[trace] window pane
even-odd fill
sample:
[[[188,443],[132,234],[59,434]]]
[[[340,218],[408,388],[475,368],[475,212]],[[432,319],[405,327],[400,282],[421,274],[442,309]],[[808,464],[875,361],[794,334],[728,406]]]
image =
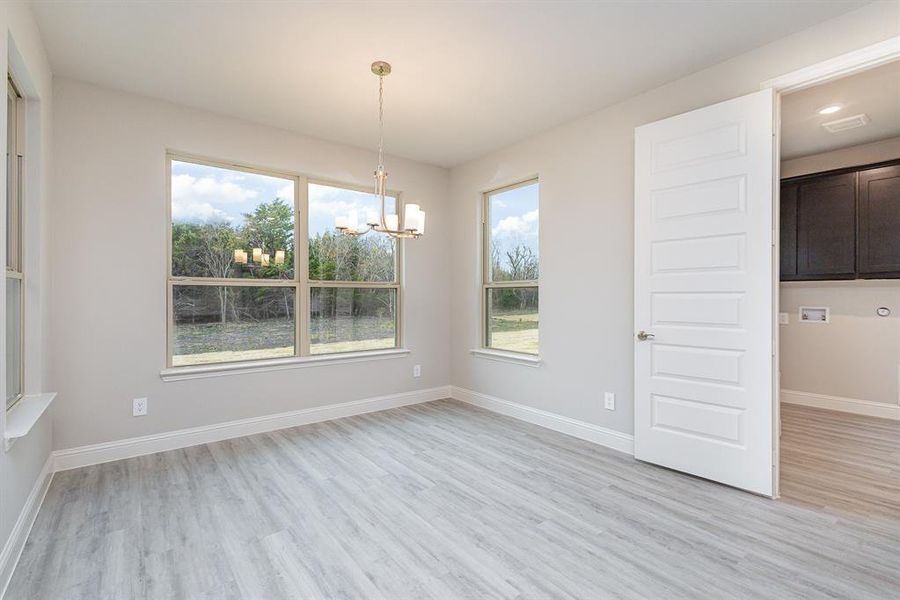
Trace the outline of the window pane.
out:
[[[491,281],[518,281],[538,279],[538,256],[539,186],[536,182],[527,185],[489,195],[488,206],[490,221],[490,261],[489,276]]]
[[[173,317],[174,321],[172,363],[177,366],[287,357],[295,355],[295,324],[294,313],[295,287],[205,286],[175,285],[173,289]]]
[[[309,184],[309,280],[391,282],[395,281],[394,241],[386,235],[372,232],[360,237],[353,237],[334,232],[336,216],[346,216],[354,211],[360,224],[367,223],[373,214],[380,219],[380,201],[370,192],[363,192],[319,184]],[[396,214],[396,198],[386,197],[386,213]]]
[[[173,276],[232,278],[269,278],[292,279],[294,274],[294,180],[173,160],[171,164],[172,230],[172,272]]]
[[[6,407],[8,408],[18,399],[22,392],[21,370],[22,316],[22,281],[16,278],[6,278],[6,337],[5,344],[7,381],[6,388]]]
[[[487,347],[500,350],[537,354],[539,345],[538,300],[539,292],[537,287],[522,287],[518,288],[488,288],[487,293]]]
[[[311,288],[310,293],[310,354],[322,354],[390,348],[396,347],[396,300],[397,290],[393,288]]]

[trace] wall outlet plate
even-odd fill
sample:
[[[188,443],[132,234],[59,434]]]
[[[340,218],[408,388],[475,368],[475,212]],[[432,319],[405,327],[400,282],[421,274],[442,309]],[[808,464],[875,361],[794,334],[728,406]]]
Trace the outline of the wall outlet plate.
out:
[[[604,392],[604,405],[607,410],[615,410],[615,393],[611,392]]]
[[[779,322],[781,325],[785,325],[789,324],[789,313],[785,312],[780,312],[779,315]]]
[[[417,378],[421,376],[421,365],[414,365],[413,370],[413,377]]]
[[[133,416],[143,416],[147,415],[148,404],[148,400],[145,396],[144,398],[137,398],[133,399]]]

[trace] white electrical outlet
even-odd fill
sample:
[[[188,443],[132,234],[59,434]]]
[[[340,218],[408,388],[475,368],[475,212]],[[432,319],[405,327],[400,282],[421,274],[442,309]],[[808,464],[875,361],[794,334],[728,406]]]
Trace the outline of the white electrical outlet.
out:
[[[133,401],[133,416],[143,416],[147,415],[148,405],[148,398],[135,398]]]
[[[417,378],[421,376],[421,365],[414,365],[413,370],[413,375],[416,379]]]
[[[607,410],[615,410],[615,393],[611,392],[605,392],[604,397],[604,405]]]

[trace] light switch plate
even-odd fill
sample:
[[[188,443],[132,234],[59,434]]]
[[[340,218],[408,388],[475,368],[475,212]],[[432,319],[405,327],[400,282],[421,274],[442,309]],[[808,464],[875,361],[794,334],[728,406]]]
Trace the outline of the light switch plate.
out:
[[[789,324],[789,313],[785,312],[780,312],[779,315],[779,322],[781,325],[785,325]]]

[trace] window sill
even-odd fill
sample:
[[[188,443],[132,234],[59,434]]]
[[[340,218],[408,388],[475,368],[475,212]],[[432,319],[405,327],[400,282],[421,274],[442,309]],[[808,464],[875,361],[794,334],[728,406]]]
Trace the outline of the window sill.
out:
[[[56,397],[55,392],[27,395],[21,398],[7,414],[6,427],[4,434],[6,450],[9,450],[16,439],[26,436],[44,413]]]
[[[497,361],[523,365],[531,367],[539,367],[543,361],[539,355],[531,355],[519,353],[495,350],[482,348],[480,349],[474,349],[470,350],[471,354],[477,357]]]
[[[299,368],[397,358],[408,355],[411,351],[402,347],[393,349],[381,350],[278,359],[191,366],[174,367],[165,369],[160,372],[160,376],[163,381],[178,381],[192,379],[233,375],[244,373],[255,373]]]

